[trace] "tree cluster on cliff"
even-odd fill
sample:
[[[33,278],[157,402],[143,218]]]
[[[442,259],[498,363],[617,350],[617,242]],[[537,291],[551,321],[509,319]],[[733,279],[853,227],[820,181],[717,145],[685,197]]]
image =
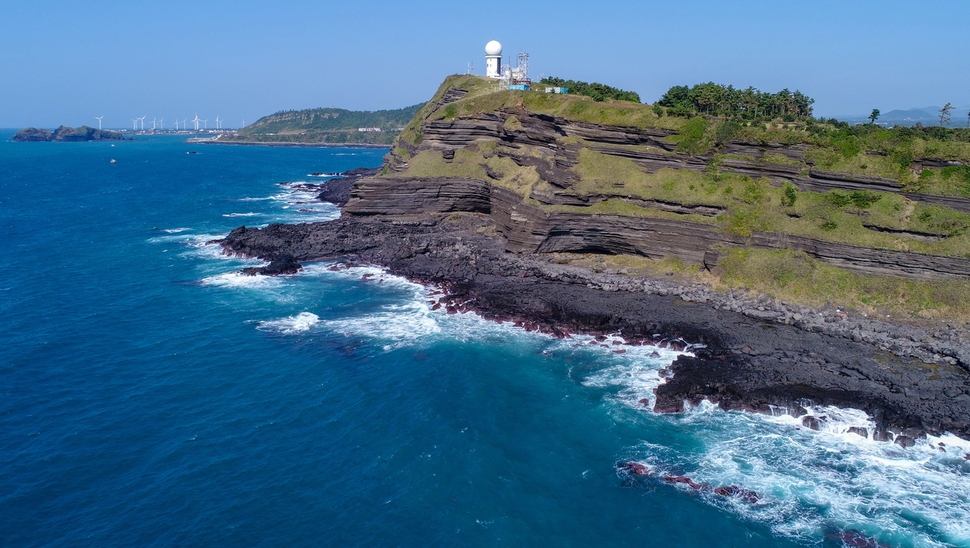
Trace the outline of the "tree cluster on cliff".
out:
[[[655,104],[667,108],[667,114],[687,117],[699,114],[736,118],[746,120],[769,119],[780,116],[790,121],[811,116],[814,100],[797,90],[793,92],[786,88],[776,93],[763,92],[753,87],[741,89],[711,82],[692,86],[673,86]]]
[[[601,102],[609,99],[627,101],[640,102],[639,96],[636,92],[623,90],[603,84],[595,82],[591,83],[573,80],[568,80],[556,77],[544,77],[539,82],[540,85],[557,87],[564,87],[568,89],[568,93],[590,97],[597,101]]]

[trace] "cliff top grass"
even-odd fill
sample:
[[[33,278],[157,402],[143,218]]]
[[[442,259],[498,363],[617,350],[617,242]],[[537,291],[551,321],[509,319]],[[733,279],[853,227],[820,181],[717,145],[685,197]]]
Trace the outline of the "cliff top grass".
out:
[[[711,273],[701,265],[687,262],[673,256],[658,260],[628,255],[560,255],[555,258],[556,262],[586,266],[598,272],[660,277],[680,283],[699,284],[721,291],[743,289],[753,296],[763,293],[776,300],[820,308],[854,309],[869,316],[922,324],[928,320],[944,320],[955,324],[970,323],[970,302],[965,298],[970,292],[970,281],[926,281],[861,275],[820,262],[804,253],[788,250],[723,249],[718,264]]]
[[[766,120],[760,119],[749,120],[702,115],[689,118],[670,114],[674,109],[628,101],[596,101],[587,96],[548,94],[538,91],[502,91],[496,80],[470,75],[457,75],[446,78],[430,102],[420,109],[401,135],[401,142],[416,147],[422,140],[421,126],[426,121],[455,119],[515,107],[574,121],[668,131],[676,133],[667,139],[678,146],[678,152],[697,155],[719,153],[728,142],[742,142],[757,145],[771,144],[802,145],[807,149],[805,167],[852,174],[882,177],[898,181],[914,192],[970,197],[970,170],[956,174],[933,169],[913,172],[913,162],[925,158],[956,161],[970,164],[970,129],[882,127],[871,124],[852,126],[835,121],[785,115]],[[468,91],[463,97],[446,105],[441,102],[446,93],[453,88]]]
[[[726,230],[746,237],[757,231],[797,235],[859,246],[970,258],[970,214],[908,200],[901,195],[884,192],[854,191],[832,191],[825,193],[798,190],[792,185],[774,186],[766,179],[753,180],[746,176],[719,173],[715,170],[705,173],[684,170],[662,169],[648,174],[631,160],[583,149],[579,155],[579,163],[573,169],[580,181],[570,189],[586,196],[602,193],[623,197],[673,202],[690,206],[703,205],[726,209],[716,220]],[[626,206],[612,205],[618,214],[651,215]],[[679,215],[682,219],[705,223],[712,223],[712,218],[699,215]]]
[[[507,147],[496,141],[480,142],[456,151],[451,160],[430,149],[413,155],[401,146],[398,155],[407,158],[410,168],[391,177],[470,177],[510,189],[547,210],[616,215],[674,218],[719,226],[722,230],[746,237],[758,232],[789,234],[866,247],[970,258],[970,215],[942,207],[913,202],[898,194],[866,191],[811,192],[720,170],[720,163],[731,158],[754,162],[754,157],[715,153],[723,143],[770,138],[772,143],[787,140],[807,146],[806,162],[776,153],[766,153],[759,162],[790,165],[806,176],[811,168],[858,174],[899,177],[910,189],[957,195],[970,195],[970,167],[960,166],[923,170],[918,178],[909,167],[917,153],[970,158],[970,143],[957,140],[961,133],[902,129],[887,130],[876,126],[848,128],[813,122],[753,124],[699,117],[687,119],[658,113],[654,108],[627,101],[595,101],[587,97],[515,91],[499,91],[497,81],[469,75],[450,76],[410,123],[400,139],[419,138],[425,120],[450,119],[514,107],[595,123],[645,127],[667,126],[680,132],[667,137],[681,154],[707,154],[710,161],[704,172],[668,168],[649,173],[630,159],[580,148],[578,164],[572,168],[577,180],[568,192],[593,198],[591,207],[541,205],[533,199],[533,193],[556,193],[527,162],[513,161],[514,156],[529,155],[541,158],[552,152],[534,147]],[[653,207],[642,200],[721,208],[719,216],[674,213]],[[515,115],[506,118],[506,126],[514,131],[521,123]],[[564,138],[569,142],[585,144],[577,138]]]
[[[780,184],[723,171],[720,164],[729,159],[792,166],[800,176],[807,176],[811,168],[901,181],[909,191],[970,197],[970,167],[958,166],[913,170],[914,162],[927,158],[970,162],[970,133],[959,130],[854,126],[812,119],[756,121],[700,116],[670,116],[665,109],[628,101],[595,101],[587,97],[498,90],[497,81],[473,76],[452,76],[444,82],[432,100],[421,109],[402,134],[396,153],[410,163],[407,170],[387,177],[471,177],[514,190],[527,202],[553,212],[677,219],[700,223],[745,237],[757,231],[794,235],[866,247],[970,258],[970,214],[909,200],[900,194],[870,191],[802,192],[790,183]],[[819,306],[834,303],[870,313],[917,320],[937,318],[970,321],[970,281],[932,282],[856,274],[821,262],[799,251],[744,249],[722,250],[722,259],[713,274],[674,258],[657,261],[636,257],[613,256],[595,258],[608,264],[635,263],[644,270],[662,270],[722,289],[742,287],[783,300]],[[701,156],[709,163],[703,172],[666,168],[649,173],[629,158],[593,151],[578,137],[560,139],[562,144],[581,144],[577,164],[571,169],[576,181],[566,192],[591,197],[590,207],[540,204],[534,197],[563,191],[543,180],[526,156],[551,162],[554,152],[544,148],[507,146],[497,140],[481,141],[455,151],[449,160],[439,151],[419,149],[424,122],[469,117],[502,109],[518,109],[596,124],[661,129],[671,133],[666,139],[677,151],[650,150],[661,154]],[[728,153],[727,145],[741,142],[760,146],[770,142],[797,146],[787,155],[768,150],[760,158]],[[682,214],[651,206],[655,201],[723,209],[720,215]],[[512,131],[524,127],[515,111],[505,124]],[[642,146],[602,145],[619,149],[648,150]],[[445,98],[450,89],[465,90],[464,94],[451,93]]]

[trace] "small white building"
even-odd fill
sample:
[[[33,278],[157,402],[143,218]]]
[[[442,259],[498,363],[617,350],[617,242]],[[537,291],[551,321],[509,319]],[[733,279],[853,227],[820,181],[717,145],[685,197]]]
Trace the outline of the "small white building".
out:
[[[486,77],[491,78],[501,78],[502,74],[501,57],[502,59],[502,46],[498,41],[492,40],[486,44],[485,48],[486,58]]]

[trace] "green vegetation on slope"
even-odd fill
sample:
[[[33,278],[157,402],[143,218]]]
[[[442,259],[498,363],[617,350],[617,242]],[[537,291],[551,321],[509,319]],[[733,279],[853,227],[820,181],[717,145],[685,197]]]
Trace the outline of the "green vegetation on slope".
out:
[[[747,176],[713,171],[702,173],[686,170],[662,169],[648,174],[630,159],[582,149],[578,164],[573,169],[580,179],[570,190],[586,196],[605,194],[636,199],[672,202],[690,206],[701,205],[725,209],[716,221],[726,230],[744,236],[760,231],[796,235],[861,246],[970,258],[970,214],[910,201],[895,193],[860,191],[832,191],[825,193],[796,190],[792,185],[774,186],[766,179],[754,180]],[[705,223],[714,222],[711,217],[692,214],[678,218]],[[573,207],[568,210],[581,211],[587,208]]]
[[[539,82],[539,86],[565,87],[569,93],[591,97],[594,101],[601,102],[611,99],[614,100],[640,102],[640,97],[636,92],[623,90],[603,84],[594,82],[590,83],[582,81],[570,80],[554,77],[544,77]]]
[[[239,131],[239,135],[255,135],[272,133],[281,134],[288,134],[312,131],[356,130],[360,128],[379,128],[385,131],[394,131],[404,127],[424,104],[419,104],[399,109],[371,111],[354,111],[336,108],[322,108],[281,111],[262,118]]]
[[[737,89],[733,87],[711,82],[692,86],[673,86],[657,101],[657,105],[668,108],[668,114],[688,117],[698,113],[724,117],[732,117],[745,120],[768,120],[780,116],[786,121],[791,122],[811,115],[814,100],[798,91],[791,92],[787,89],[774,93],[762,92],[755,88]]]
[[[970,130],[939,128],[884,128],[870,124],[855,126],[810,117],[811,99],[796,93],[763,94],[764,101],[776,101],[776,106],[746,113],[719,111],[718,103],[698,103],[684,116],[671,116],[670,109],[614,99],[599,101],[584,95],[499,90],[495,80],[465,75],[449,77],[408,125],[393,152],[403,172],[389,172],[388,177],[472,177],[516,191],[526,202],[550,211],[675,219],[700,223],[745,237],[757,231],[812,238],[866,247],[970,258],[970,214],[911,200],[897,193],[856,190],[822,192],[800,191],[796,186],[730,172],[738,160],[752,167],[786,166],[798,177],[808,177],[812,169],[879,177],[901,182],[908,191],[970,197],[970,165],[970,142]],[[850,306],[869,312],[914,318],[946,317],[970,319],[970,302],[961,297],[970,292],[970,281],[933,282],[861,275],[828,265],[797,251],[745,249],[721,249],[722,259],[713,274],[675,258],[653,261],[640,257],[598,257],[596,261],[643,264],[645,269],[671,270],[721,289],[742,287],[793,302]],[[598,143],[594,152],[578,136],[560,138],[560,145],[579,146],[578,164],[571,168],[574,177],[565,191],[540,178],[536,165],[552,164],[555,149],[505,144],[496,138],[459,149],[448,159],[440,151],[420,149],[426,121],[448,121],[492,112],[503,109],[506,131],[528,131],[527,113],[550,115],[577,122],[669,131],[663,147]],[[633,160],[602,149],[645,152],[707,162],[706,170],[661,169],[650,172]],[[555,193],[577,194],[591,199],[588,206],[547,205]],[[676,204],[697,210],[670,208],[668,204]],[[694,87],[712,91],[713,84]]]
[[[965,298],[970,292],[970,282],[962,280],[930,281],[860,275],[823,263],[803,253],[790,250],[759,250],[741,249],[724,250],[710,285],[726,290],[743,286],[755,293],[765,293],[776,299],[818,306],[833,305],[852,307],[868,314],[889,315],[900,319],[937,318],[960,323],[970,321],[970,302]]]
[[[334,108],[319,108],[313,109],[281,111],[265,117],[242,129],[235,136],[224,136],[219,140],[230,141],[249,141],[273,143],[311,143],[372,144],[390,145],[399,134],[401,130],[414,116],[423,105],[415,105],[401,109],[372,111],[356,111]],[[359,131],[365,127],[369,131]],[[378,131],[372,131],[375,127]]]

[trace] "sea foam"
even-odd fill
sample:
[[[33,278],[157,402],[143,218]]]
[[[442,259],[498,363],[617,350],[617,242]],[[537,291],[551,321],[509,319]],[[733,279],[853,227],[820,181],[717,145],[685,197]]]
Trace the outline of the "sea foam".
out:
[[[645,440],[621,458],[651,465],[655,476],[689,476],[694,482],[717,486],[736,485],[762,496],[755,505],[736,497],[724,497],[708,492],[696,492],[684,485],[668,486],[693,492],[710,504],[772,529],[776,533],[800,542],[817,543],[835,532],[851,531],[891,546],[970,546],[970,462],[963,457],[970,453],[970,442],[952,436],[930,437],[908,449],[871,439],[875,422],[862,410],[831,407],[808,407],[808,415],[820,419],[818,431],[802,427],[802,419],[779,413],[773,416],[743,412],[726,412],[706,401],[679,414],[660,416],[652,413],[653,390],[664,381],[656,373],[671,356],[648,358],[628,353],[580,380],[586,387],[614,387],[613,401],[629,413],[632,408],[645,419],[666,421],[697,440],[699,451],[687,452],[667,446],[662,440]],[[869,437],[857,434],[865,428]],[[642,397],[650,402],[645,406],[640,403]]]
[[[307,332],[320,322],[320,318],[315,314],[308,312],[302,312],[296,315],[269,321],[258,322],[257,329],[265,331],[270,331],[286,335],[298,334]]]

